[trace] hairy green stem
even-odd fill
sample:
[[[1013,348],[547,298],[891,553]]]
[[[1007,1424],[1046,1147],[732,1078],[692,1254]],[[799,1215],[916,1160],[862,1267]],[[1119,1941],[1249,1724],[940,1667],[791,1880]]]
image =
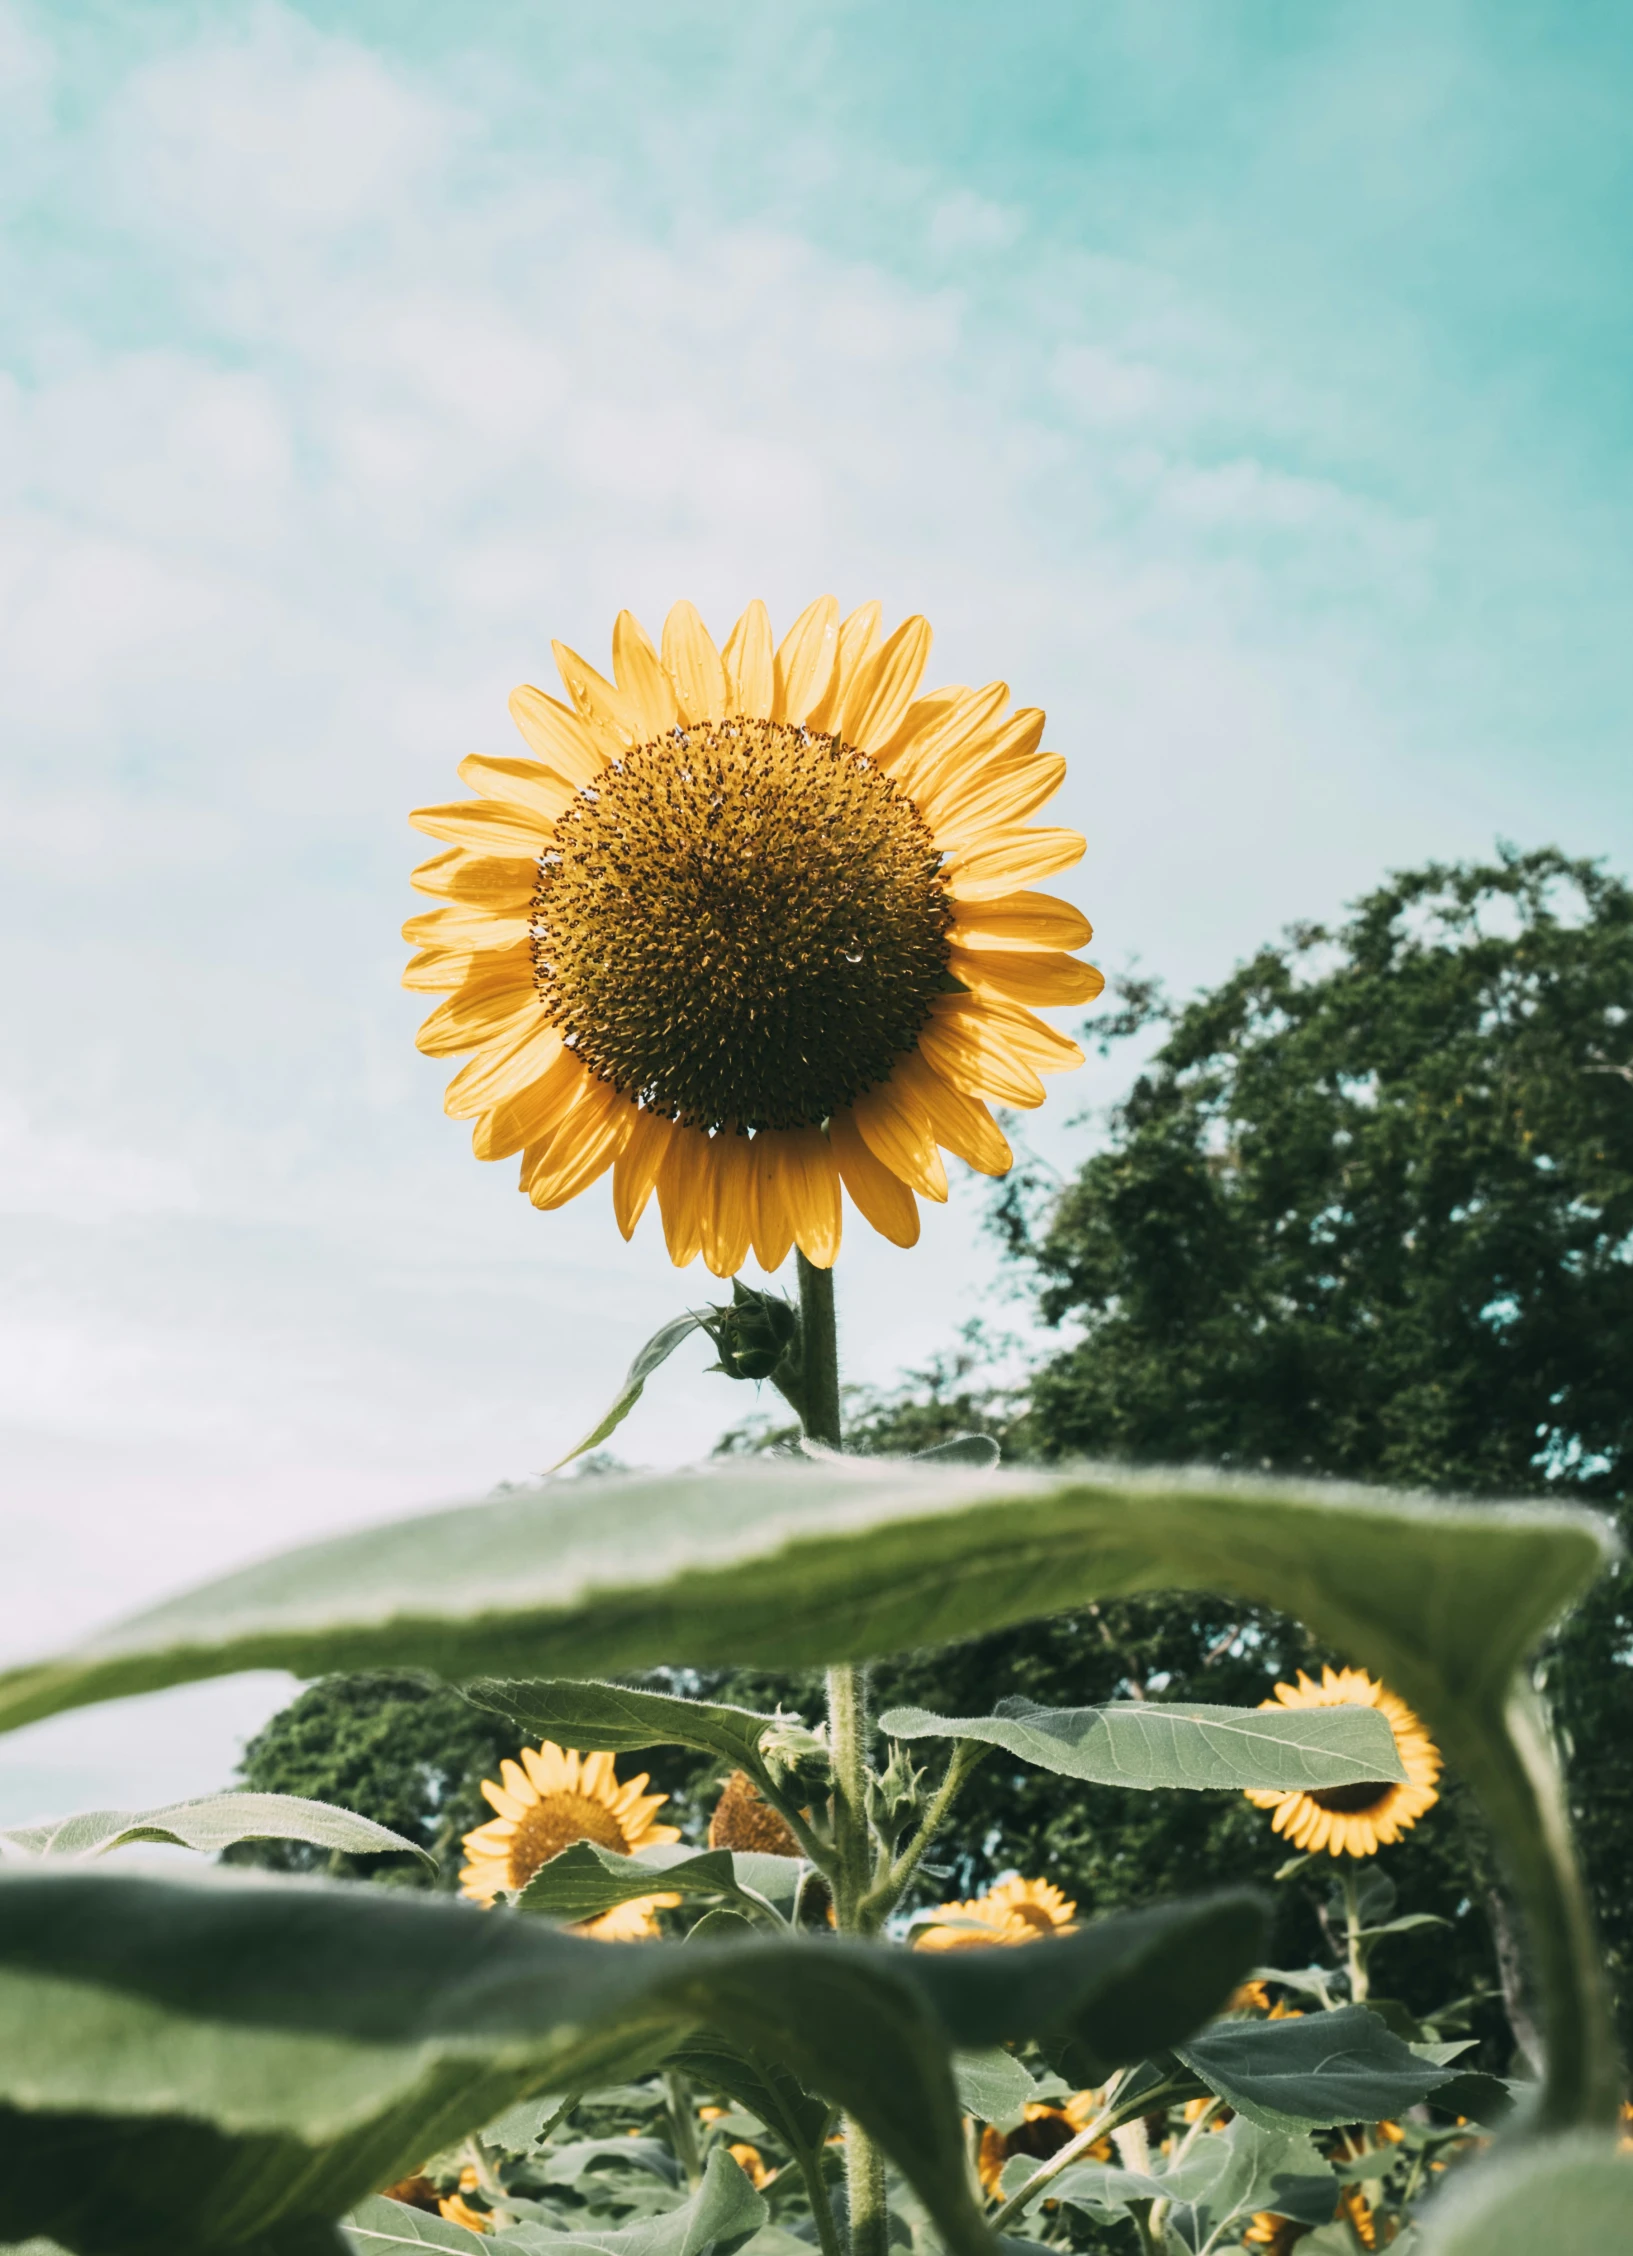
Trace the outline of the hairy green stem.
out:
[[[862,1918],[870,1930],[876,1929],[896,1906],[917,1867],[965,1783],[983,1759],[993,1750],[986,1742],[962,1741],[956,1743],[942,1779],[927,1805],[918,1828],[883,1876],[875,1881],[859,1907]]]
[[[801,1252],[796,1255],[800,1299],[801,1415],[806,1437],[836,1451],[842,1445],[833,1270],[815,1267]]]
[[[681,2163],[689,2188],[695,2191],[702,2182],[703,2168],[698,2129],[690,2088],[684,2076],[677,2069],[664,2070],[663,2079],[668,2111],[672,2125],[677,2159]]]
[[[1360,1910],[1358,1884],[1353,1866],[1345,1866],[1342,1877],[1346,1922],[1346,1963],[1351,2003],[1364,2003],[1368,1997],[1369,1981],[1366,1953],[1362,1940],[1362,1918]]]
[[[843,2247],[823,2171],[823,2151],[820,2146],[812,2152],[801,2147],[795,2156],[810,2206],[821,2256],[844,2256]]]
[[[1106,2103],[1099,2114],[1076,2136],[1040,2167],[1020,2190],[986,2221],[993,2234],[1002,2233],[1018,2218],[1045,2187],[1125,2119],[1117,2101],[1117,2093],[1125,2079],[1126,2071],[1108,2084]]]

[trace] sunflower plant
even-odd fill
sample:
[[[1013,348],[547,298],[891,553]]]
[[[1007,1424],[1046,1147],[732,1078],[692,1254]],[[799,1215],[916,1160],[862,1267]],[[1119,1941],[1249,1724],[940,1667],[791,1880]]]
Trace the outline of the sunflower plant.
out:
[[[1555,2246],[1597,2249],[1633,2188],[1609,2136],[1621,2090],[1556,1764],[1526,1658],[1610,1555],[1602,1522],[1560,1509],[1437,1506],[1383,1492],[1085,1465],[1015,1473],[981,1450],[892,1463],[844,1455],[833,1275],[847,1209],[902,1246],[948,1189],[944,1154],[999,1174],[1011,1156],[989,1105],[1034,1105],[1079,1049],[1037,1013],[1096,993],[1083,918],[1034,886],[1079,857],[1078,834],[1030,822],[1064,773],[1006,687],[924,689],[930,629],[820,600],[778,642],[757,603],[718,646],[688,604],[671,611],[658,646],[621,614],[610,679],[558,647],[565,699],[519,689],[512,703],[528,756],[465,761],[470,797],[415,816],[443,850],[420,867],[409,984],[441,997],[418,1037],[430,1055],[464,1056],[445,1098],[484,1159],[515,1158],[531,1205],[553,1210],[605,1178],[626,1238],[655,1199],[671,1259],[735,1280],[729,1304],[681,1315],[638,1354],[598,1441],[688,1330],[707,1329],[729,1376],[773,1381],[798,1415],[803,1453],[649,1477],[554,1482],[329,1539],[196,1589],[0,1682],[0,1729],[105,1699],[249,1667],[430,1671],[515,1734],[466,1845],[464,1900],[233,1871],[136,1872],[102,1861],[122,1840],[163,1838],[206,1849],[267,1831],[360,1854],[416,1850],[323,1805],[103,1813],[10,1840],[0,1909],[0,2233],[76,2250],[284,2256],[416,2246],[641,2256],[884,2256],[892,2245],[985,2256],[1006,2238],[1200,2252],[1355,2230],[1351,2188],[1380,2174],[1354,2126],[1407,2125],[1429,2159],[1393,2208],[1438,2256],[1506,2250],[1500,2220],[1549,2200]],[[1243,1889],[1091,1919],[1045,1874],[1011,1876],[976,1900],[935,1902],[936,1840],[980,1764],[1001,1760],[1153,1792],[1235,1789],[1330,1820],[1310,1853],[1351,1854],[1433,1783],[1382,1686],[1482,1799],[1528,1923],[1547,2057],[1498,2145],[1425,2206],[1430,2164],[1485,2137],[1440,2037],[1394,2029],[1360,1979],[1374,1936],[1356,1894],[1346,1975],[1317,2014],[1288,2007],[1291,1975],[1263,1967],[1264,1904]],[[1293,1613],[1367,1675],[1251,1710],[1156,1701],[1054,1709],[1000,1693],[980,1715],[872,1707],[869,1661],[1120,1594],[1207,1588]],[[739,1664],[827,1670],[820,1713],[766,1713],[631,1682],[644,1670]],[[677,1838],[638,1758],[665,1745],[709,1756],[725,1781],[705,1842]],[[793,1297],[740,1280],[750,1253],[768,1274],[794,1260]]]

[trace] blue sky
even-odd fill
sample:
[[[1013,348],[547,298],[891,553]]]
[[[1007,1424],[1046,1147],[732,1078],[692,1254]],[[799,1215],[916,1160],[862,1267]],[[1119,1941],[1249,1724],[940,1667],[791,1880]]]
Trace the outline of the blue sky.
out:
[[[739,5],[22,6],[0,2],[0,903],[13,963],[0,1050],[1,1393],[13,1655],[276,1542],[526,1474],[564,1447],[647,1330],[705,1286],[615,1237],[601,1194],[542,1219],[464,1148],[396,986],[414,803],[446,797],[465,751],[511,748],[505,693],[546,670],[552,635],[597,656],[623,603],[649,620],[689,594],[721,632],[755,593],[784,621],[819,589],[932,617],[939,679],[1008,679],[1073,765],[1061,809],[1091,840],[1070,887],[1100,928],[1099,957],[1199,984],[1291,918],[1326,914],[1389,866],[1548,840],[1628,866],[1633,294],[1633,17],[1615,5]],[[0,1808],[209,1786],[277,1688],[260,1681],[40,1729],[0,1750]],[[993,1261],[966,1189],[912,1255],[855,1243],[840,1274],[851,1368],[884,1378],[992,1302]],[[627,1429],[630,1455],[654,1463],[695,1454],[743,1406],[694,1359]],[[1036,1124],[1041,1147],[1069,1163],[1117,1072],[1095,1067]]]

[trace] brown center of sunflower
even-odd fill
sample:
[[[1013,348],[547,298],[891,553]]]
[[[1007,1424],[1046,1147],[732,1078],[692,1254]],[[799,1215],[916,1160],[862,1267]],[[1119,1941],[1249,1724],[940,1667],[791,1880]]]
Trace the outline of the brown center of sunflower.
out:
[[[1308,1792],[1308,1798],[1323,1810],[1337,1814],[1365,1814],[1380,1808],[1397,1789],[1392,1782],[1358,1782],[1352,1784]]]
[[[619,1853],[627,1853],[628,1843],[616,1816],[601,1803],[574,1792],[546,1793],[525,1811],[509,1841],[510,1887],[522,1888],[545,1863],[576,1841],[586,1839]]]
[[[546,1006],[588,1068],[648,1109],[697,1127],[787,1128],[818,1124],[889,1075],[896,1057],[913,1046],[946,979],[949,907],[933,837],[916,807],[869,758],[834,737],[781,723],[738,719],[682,730],[637,747],[581,791],[557,822],[534,901],[534,976]]]

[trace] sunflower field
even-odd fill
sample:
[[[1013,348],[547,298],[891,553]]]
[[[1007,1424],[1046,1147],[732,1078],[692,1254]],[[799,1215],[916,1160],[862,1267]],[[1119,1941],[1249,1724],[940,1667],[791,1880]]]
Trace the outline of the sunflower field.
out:
[[[772,1384],[795,1422],[786,1444],[667,1475],[560,1479],[303,1547],[190,1591],[0,1682],[0,1725],[250,1668],[388,1680],[465,1721],[484,1801],[432,1841],[335,1802],[268,1790],[78,1817],[5,1836],[0,1906],[0,2234],[37,2254],[314,2256],[408,2248],[566,2256],[986,2256],[1009,2249],[1515,2256],[1628,2246],[1633,2169],[1617,2148],[1624,2085],[1536,1651],[1616,1554],[1605,1519],[1555,1502],[1444,1503],[1384,1486],[1079,1458],[1016,1466],[978,1432],[894,1456],[847,1449],[834,1292],[847,1216],[906,1247],[948,1188],[944,1152],[999,1178],[1014,1155],[990,1105],[1028,1109],[1083,1053],[1038,1013],[1100,992],[1079,913],[1034,887],[1077,859],[1081,838],[1032,821],[1064,771],[1006,687],[924,689],[930,629],[820,599],[778,641],[756,603],[718,646],[690,605],[675,606],[656,645],[622,613],[609,679],[560,648],[566,702],[525,687],[511,701],[528,756],[464,762],[469,797],[414,816],[442,850],[420,868],[408,984],[436,997],[420,1047],[458,1057],[446,1108],[547,1212],[607,1179],[625,1239],[655,1199],[670,1258],[734,1281],[731,1301],[666,1325],[580,1446],[598,1448],[683,1336],[703,1328],[728,1374]],[[957,1883],[944,1855],[981,1783],[997,1771],[1164,1801],[1228,1790],[1287,1853],[1283,1874],[1329,1878],[1326,1960],[1276,1965],[1266,1891],[1228,1883],[1090,1918],[1049,1870]],[[1293,1620],[1341,1664],[1296,1668],[1259,1704],[1128,1697],[1069,1707],[976,1687],[959,1713],[907,1697],[900,1659],[1176,1590]],[[1449,1773],[1479,1805],[1516,1911],[1538,2056],[1505,2077],[1471,2064],[1470,1998],[1409,2009],[1376,1987],[1374,1960],[1431,1919],[1396,1900],[1373,1860],[1431,1810]],[[376,1862],[405,1881],[447,1862],[458,1838],[459,1889],[353,1886],[342,1874]],[[121,1869],[114,1851],[145,1840],[197,1851],[195,1872]],[[787,1297],[741,1280],[749,1255],[797,1281]],[[270,1842],[288,1870],[243,1870],[235,1857]],[[809,1689],[755,1705],[755,1672]]]

